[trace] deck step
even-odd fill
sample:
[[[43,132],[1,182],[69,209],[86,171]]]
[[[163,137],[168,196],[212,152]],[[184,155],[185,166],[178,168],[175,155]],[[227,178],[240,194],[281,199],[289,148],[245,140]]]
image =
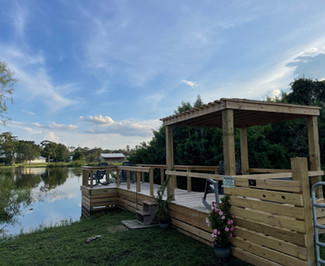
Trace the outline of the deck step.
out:
[[[158,205],[155,201],[145,200],[142,205],[142,210],[138,210],[136,211],[137,217],[138,222],[142,223],[144,225],[149,225],[153,223],[155,219],[156,214],[158,210]]]
[[[148,212],[146,212],[142,210],[137,210],[136,213],[143,216],[149,216],[152,215]]]
[[[147,201],[143,201],[143,204],[147,205],[151,205],[154,206],[158,205],[158,203],[154,201],[153,201],[145,200]]]

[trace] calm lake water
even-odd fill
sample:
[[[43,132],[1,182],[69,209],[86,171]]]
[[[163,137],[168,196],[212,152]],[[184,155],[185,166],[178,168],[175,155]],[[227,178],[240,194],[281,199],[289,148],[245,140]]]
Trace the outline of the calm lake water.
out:
[[[69,168],[63,167],[61,168],[24,168],[0,169],[0,237],[6,235],[15,235],[21,232],[28,232],[42,226],[49,226],[58,225],[65,221],[76,221],[80,219],[81,213],[81,197],[80,186],[82,182],[82,172],[81,168]]]

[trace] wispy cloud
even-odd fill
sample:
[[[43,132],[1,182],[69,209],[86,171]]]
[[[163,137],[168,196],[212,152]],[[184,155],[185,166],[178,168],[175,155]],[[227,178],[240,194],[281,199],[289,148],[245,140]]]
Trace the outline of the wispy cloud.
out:
[[[55,122],[52,122],[48,125],[43,125],[36,122],[32,123],[32,125],[38,128],[53,129],[59,129],[70,130],[74,130],[78,128],[78,126],[76,125],[71,125],[59,124]]]
[[[15,1],[12,9],[12,13],[9,16],[11,17],[11,21],[16,34],[20,39],[20,40],[24,40],[25,30],[29,14],[27,7],[26,7],[22,1]]]
[[[182,80],[182,82],[191,87],[194,88],[198,86],[198,83],[193,81],[186,80]]]
[[[88,122],[93,125],[87,132],[94,134],[104,134],[102,133],[111,134],[118,134],[124,136],[132,136],[130,135],[138,136],[145,136],[152,135],[152,130],[157,130],[161,123],[159,120],[135,121],[123,120],[125,121],[114,121],[110,116],[97,115],[99,116],[90,116],[86,117],[80,116],[80,120]]]
[[[36,100],[45,103],[51,111],[57,111],[62,109],[79,103],[79,99],[75,99],[69,95],[77,89],[74,83],[58,84],[54,84],[51,77],[50,77],[46,68],[46,60],[41,52],[35,55],[30,54],[12,46],[4,46],[0,44],[0,57],[5,59],[15,73],[15,75],[19,80],[17,88],[17,96],[30,101]]]
[[[34,112],[28,111],[24,109],[20,110],[24,113],[25,113],[29,115],[33,116],[36,114]]]

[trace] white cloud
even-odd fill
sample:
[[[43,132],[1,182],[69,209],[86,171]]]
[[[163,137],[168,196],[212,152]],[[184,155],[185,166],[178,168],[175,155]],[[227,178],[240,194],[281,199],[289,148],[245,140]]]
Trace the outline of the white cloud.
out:
[[[56,143],[59,143],[60,140],[58,136],[56,136],[56,135],[53,131],[49,131],[48,133],[47,131],[44,137],[44,140],[48,140]]]
[[[104,116],[101,115],[97,116],[92,116],[86,117],[80,116],[80,119],[83,120],[92,122],[96,124],[105,125],[111,125],[115,123],[111,117],[107,116]]]
[[[186,80],[182,80],[182,82],[191,87],[194,88],[198,86],[198,83],[196,82]]]

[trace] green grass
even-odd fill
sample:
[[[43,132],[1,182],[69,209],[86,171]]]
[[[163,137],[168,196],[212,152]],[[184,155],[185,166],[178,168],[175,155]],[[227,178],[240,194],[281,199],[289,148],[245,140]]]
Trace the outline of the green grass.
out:
[[[122,225],[121,221],[135,218],[134,214],[123,211],[115,211],[100,215],[96,215],[89,218],[83,219],[79,222],[64,226],[43,229],[29,234],[23,234],[16,238],[6,239],[0,240],[1,265],[89,265],[93,264],[102,265],[211,265],[216,265],[216,260],[214,256],[213,248],[205,245],[186,236],[181,234],[174,229],[163,230],[158,227],[133,230],[127,229]],[[250,265],[232,258],[228,265]],[[84,241],[89,237],[95,236],[101,234],[100,238],[87,243]]]

